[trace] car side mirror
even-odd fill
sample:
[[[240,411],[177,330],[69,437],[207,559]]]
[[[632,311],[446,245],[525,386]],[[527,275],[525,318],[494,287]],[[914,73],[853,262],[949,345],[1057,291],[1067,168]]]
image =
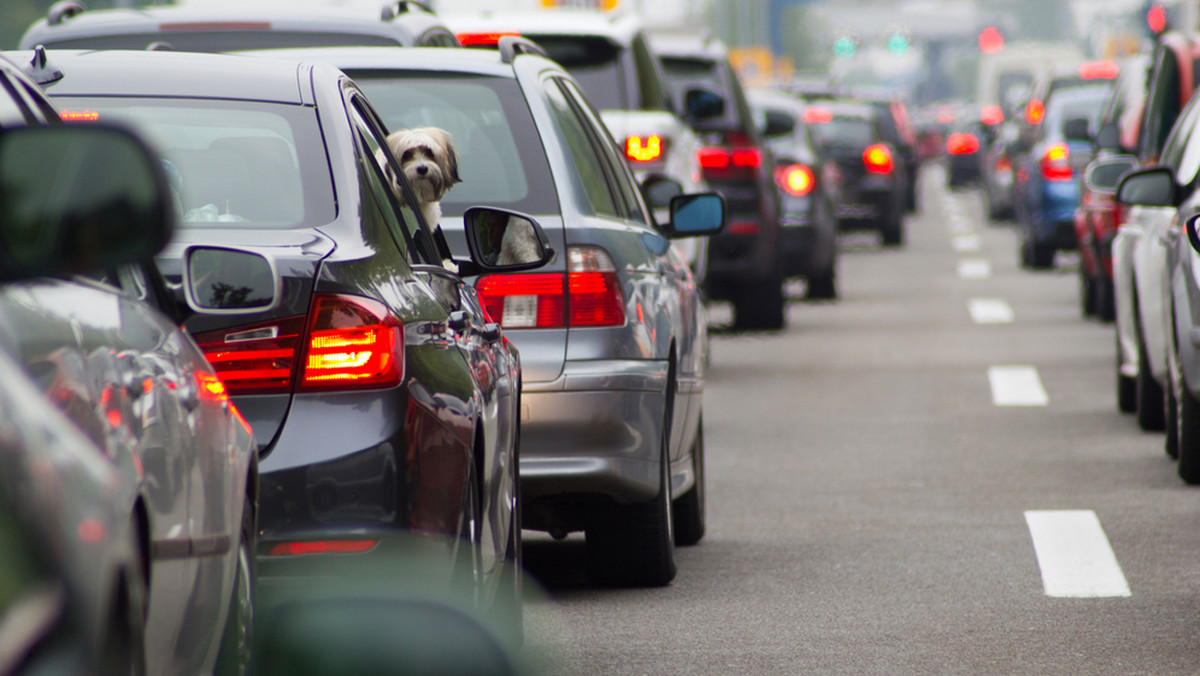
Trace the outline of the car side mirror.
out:
[[[490,207],[470,207],[464,214],[464,227],[471,261],[457,261],[462,276],[470,276],[483,272],[513,272],[540,267],[551,261],[555,253],[544,230],[533,217],[518,212]]]
[[[688,120],[693,123],[719,117],[724,114],[726,105],[725,97],[714,90],[703,87],[694,87],[686,90],[684,98],[685,112]]]
[[[1088,165],[1085,174],[1085,183],[1088,189],[1093,192],[1114,193],[1121,177],[1136,167],[1136,158],[1127,155],[1123,156],[1107,157],[1095,160]]]
[[[1176,187],[1173,173],[1169,168],[1158,166],[1127,173],[1119,180],[1117,187],[1117,200],[1123,204],[1162,207],[1176,206]]]
[[[675,195],[670,201],[670,218],[667,226],[661,228],[668,238],[678,238],[709,235],[714,235],[720,232],[725,223],[725,206],[723,196],[714,192]]]
[[[270,259],[258,253],[232,248],[209,246],[193,246],[186,250],[183,258],[185,299],[189,308],[198,313],[221,315],[237,315],[265,312],[278,307],[282,294],[282,279]]]
[[[1120,149],[1120,130],[1117,124],[1113,123],[1109,123],[1102,126],[1098,131],[1095,137],[1095,145],[1098,150],[1116,151]]]
[[[4,205],[0,225],[0,281],[11,281],[40,276],[55,276],[113,268],[124,264],[149,260],[170,240],[175,224],[167,179],[160,159],[134,133],[119,127],[92,125],[13,128],[0,135],[0,204]]]
[[[1089,129],[1089,121],[1085,118],[1074,118],[1066,121],[1063,130],[1064,136],[1067,141],[1090,142],[1092,139]]]
[[[781,111],[769,109],[765,111],[765,122],[763,135],[770,138],[783,136],[791,134],[795,128],[795,119],[790,115]]]
[[[1200,219],[1200,215],[1193,215],[1186,220],[1184,227],[1188,240],[1194,251],[1200,254],[1200,233],[1197,232],[1198,222]]]

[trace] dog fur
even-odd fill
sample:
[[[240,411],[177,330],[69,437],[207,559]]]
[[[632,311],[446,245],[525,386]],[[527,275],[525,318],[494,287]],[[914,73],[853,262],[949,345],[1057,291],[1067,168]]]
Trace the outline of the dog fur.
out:
[[[451,135],[445,130],[435,127],[423,127],[395,131],[387,136],[387,145],[417,198],[423,217],[431,235],[438,226],[441,215],[440,201],[450,187],[461,181],[458,171],[458,156]],[[403,195],[389,164],[386,174],[397,195]]]
[[[531,223],[527,220],[520,218],[510,218],[502,239],[497,264],[504,265],[519,263],[530,263],[539,259],[540,250],[536,233]]]

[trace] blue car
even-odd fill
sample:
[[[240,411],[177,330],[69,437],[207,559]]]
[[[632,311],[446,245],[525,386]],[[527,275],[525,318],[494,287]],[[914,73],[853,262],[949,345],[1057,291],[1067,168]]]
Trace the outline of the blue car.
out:
[[[1077,245],[1073,219],[1079,196],[1078,181],[1093,154],[1087,130],[1092,128],[1111,92],[1111,82],[1098,80],[1097,84],[1059,89],[1042,104],[1028,108],[1023,144],[1025,151],[1019,157],[1014,186],[1014,204],[1021,231],[1019,259],[1024,267],[1048,268],[1053,265],[1055,252],[1064,249],[1074,249]]]

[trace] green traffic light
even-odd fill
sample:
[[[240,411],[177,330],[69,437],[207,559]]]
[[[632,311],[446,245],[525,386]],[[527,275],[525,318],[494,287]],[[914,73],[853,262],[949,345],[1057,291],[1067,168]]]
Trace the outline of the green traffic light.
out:
[[[845,37],[840,37],[834,43],[833,48],[835,53],[838,57],[847,58],[853,57],[856,52],[856,47],[855,43],[851,38]]]
[[[905,35],[898,33],[894,33],[889,38],[887,44],[888,49],[893,53],[898,54],[904,53],[909,48],[909,41]]]

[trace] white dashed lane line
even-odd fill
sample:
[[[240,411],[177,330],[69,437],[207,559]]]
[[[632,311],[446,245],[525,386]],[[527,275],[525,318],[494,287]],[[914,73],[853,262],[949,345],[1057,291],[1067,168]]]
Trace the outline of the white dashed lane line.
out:
[[[985,259],[965,259],[960,261],[957,268],[959,277],[963,279],[986,279],[991,277],[991,266],[989,261]]]
[[[952,240],[952,244],[955,251],[961,253],[976,252],[980,250],[982,245],[980,236],[973,234],[964,234],[954,236]]]
[[[1102,598],[1131,596],[1130,588],[1095,512],[1088,510],[1062,510],[1050,511],[1037,510],[1024,512],[1032,539],[1043,582],[1044,591],[1047,596],[1066,598]]]
[[[1004,299],[980,298],[975,298],[968,301],[968,311],[973,321],[978,324],[992,324],[1011,323],[1014,319],[1014,314],[1010,305]]]
[[[1015,366],[994,366],[989,369],[988,374],[994,405],[999,406],[1045,406],[1049,404],[1048,396],[1042,385],[1036,369],[1031,366],[1013,365]]]

